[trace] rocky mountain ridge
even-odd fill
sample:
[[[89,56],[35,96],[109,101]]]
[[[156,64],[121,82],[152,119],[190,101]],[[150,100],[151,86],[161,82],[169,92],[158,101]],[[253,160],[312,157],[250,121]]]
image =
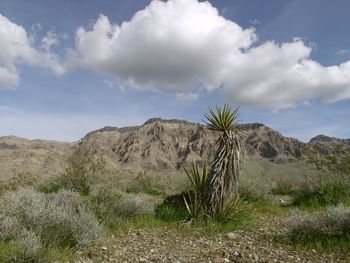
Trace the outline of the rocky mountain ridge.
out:
[[[158,118],[147,120],[143,125],[122,128],[112,127],[106,127],[89,133],[77,142],[73,143],[39,140],[28,140],[12,136],[0,137],[0,179],[7,178],[15,172],[29,172],[44,177],[57,174],[63,170],[70,155],[73,147],[77,147],[82,151],[91,151],[102,155],[108,167],[114,169],[122,167],[132,167],[138,170],[148,170],[177,169],[186,165],[192,161],[203,162],[213,158],[215,144],[218,134],[207,129],[205,125],[181,120],[165,120]],[[342,157],[350,156],[350,139],[341,139],[333,138],[322,135],[316,136],[307,143],[301,142],[296,139],[285,137],[278,132],[260,123],[238,125],[245,133],[246,150],[249,157],[254,160],[262,160],[279,164],[290,162],[302,162],[307,163],[316,156],[321,159],[336,155]]]

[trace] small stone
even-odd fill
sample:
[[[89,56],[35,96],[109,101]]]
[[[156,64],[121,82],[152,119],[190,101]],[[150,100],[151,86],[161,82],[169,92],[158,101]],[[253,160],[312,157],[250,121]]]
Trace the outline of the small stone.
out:
[[[107,247],[103,246],[102,245],[101,250],[106,251],[107,251]]]
[[[231,240],[235,240],[239,238],[241,235],[239,233],[235,232],[230,232],[226,234],[225,237]]]
[[[94,252],[90,251],[89,253],[88,251],[88,256],[89,258],[98,257],[98,254]]]

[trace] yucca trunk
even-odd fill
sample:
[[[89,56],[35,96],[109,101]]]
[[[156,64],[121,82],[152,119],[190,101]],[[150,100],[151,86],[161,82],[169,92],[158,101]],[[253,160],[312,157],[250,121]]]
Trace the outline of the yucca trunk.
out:
[[[223,109],[219,107],[216,108],[216,112],[210,109],[210,113],[205,115],[209,129],[222,133],[217,141],[217,149],[215,153],[213,162],[211,163],[209,173],[208,204],[209,214],[216,215],[220,214],[220,210],[225,206],[225,202],[236,195],[238,191],[238,186],[244,150],[241,138],[243,132],[238,128],[234,126],[238,115],[238,108],[232,111],[229,106],[225,105]]]
[[[210,178],[209,191],[210,191],[209,198],[210,210],[215,214],[220,208],[224,206],[224,201],[237,194],[241,167],[243,147],[239,136],[234,130],[230,129],[231,130],[224,131],[217,141],[218,147],[213,161],[211,165],[211,169],[209,173]]]

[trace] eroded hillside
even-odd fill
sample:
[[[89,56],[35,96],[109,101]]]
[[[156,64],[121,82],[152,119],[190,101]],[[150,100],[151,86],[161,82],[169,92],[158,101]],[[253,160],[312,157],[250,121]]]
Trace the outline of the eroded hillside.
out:
[[[56,175],[63,171],[67,159],[71,153],[73,147],[78,147],[82,151],[91,151],[102,155],[106,162],[107,169],[116,170],[123,167],[135,170],[150,170],[179,169],[192,161],[203,162],[212,158],[217,135],[212,131],[208,130],[205,125],[179,120],[150,119],[141,126],[127,127],[123,128],[107,127],[91,132],[77,142],[73,143],[39,140],[28,140],[12,136],[0,137],[0,178],[5,179],[10,177],[16,172],[27,172],[42,177]],[[239,125],[245,132],[246,149],[250,169],[250,173],[270,173],[287,175],[298,172],[299,167],[303,174],[313,167],[322,168],[330,163],[334,165],[346,165],[350,155],[350,140],[337,139],[321,135],[314,138],[308,143],[304,143],[292,138],[285,137],[276,131],[262,124],[256,123]]]

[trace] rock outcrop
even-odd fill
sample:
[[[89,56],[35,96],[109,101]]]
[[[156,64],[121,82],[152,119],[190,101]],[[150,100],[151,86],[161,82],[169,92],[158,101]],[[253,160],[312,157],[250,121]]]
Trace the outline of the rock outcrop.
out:
[[[181,120],[165,120],[157,118],[146,121],[143,125],[123,128],[107,127],[89,133],[76,143],[68,143],[40,140],[28,140],[11,136],[0,138],[0,179],[9,177],[15,171],[25,171],[44,177],[57,174],[63,170],[67,159],[72,151],[72,146],[77,147],[82,151],[87,150],[101,154],[104,158],[108,167],[114,169],[122,167],[130,167],[140,170],[149,170],[178,169],[193,161],[202,163],[213,158],[215,146],[218,134],[207,129],[205,125],[193,123]],[[245,132],[246,152],[251,160],[262,160],[279,164],[290,162],[298,162],[309,163],[310,159],[314,158],[316,149],[318,158],[326,158],[338,154],[343,157],[350,155],[350,140],[332,138],[322,135],[317,136],[308,143],[304,143],[292,138],[283,137],[279,132],[259,123],[241,124],[240,128]]]

